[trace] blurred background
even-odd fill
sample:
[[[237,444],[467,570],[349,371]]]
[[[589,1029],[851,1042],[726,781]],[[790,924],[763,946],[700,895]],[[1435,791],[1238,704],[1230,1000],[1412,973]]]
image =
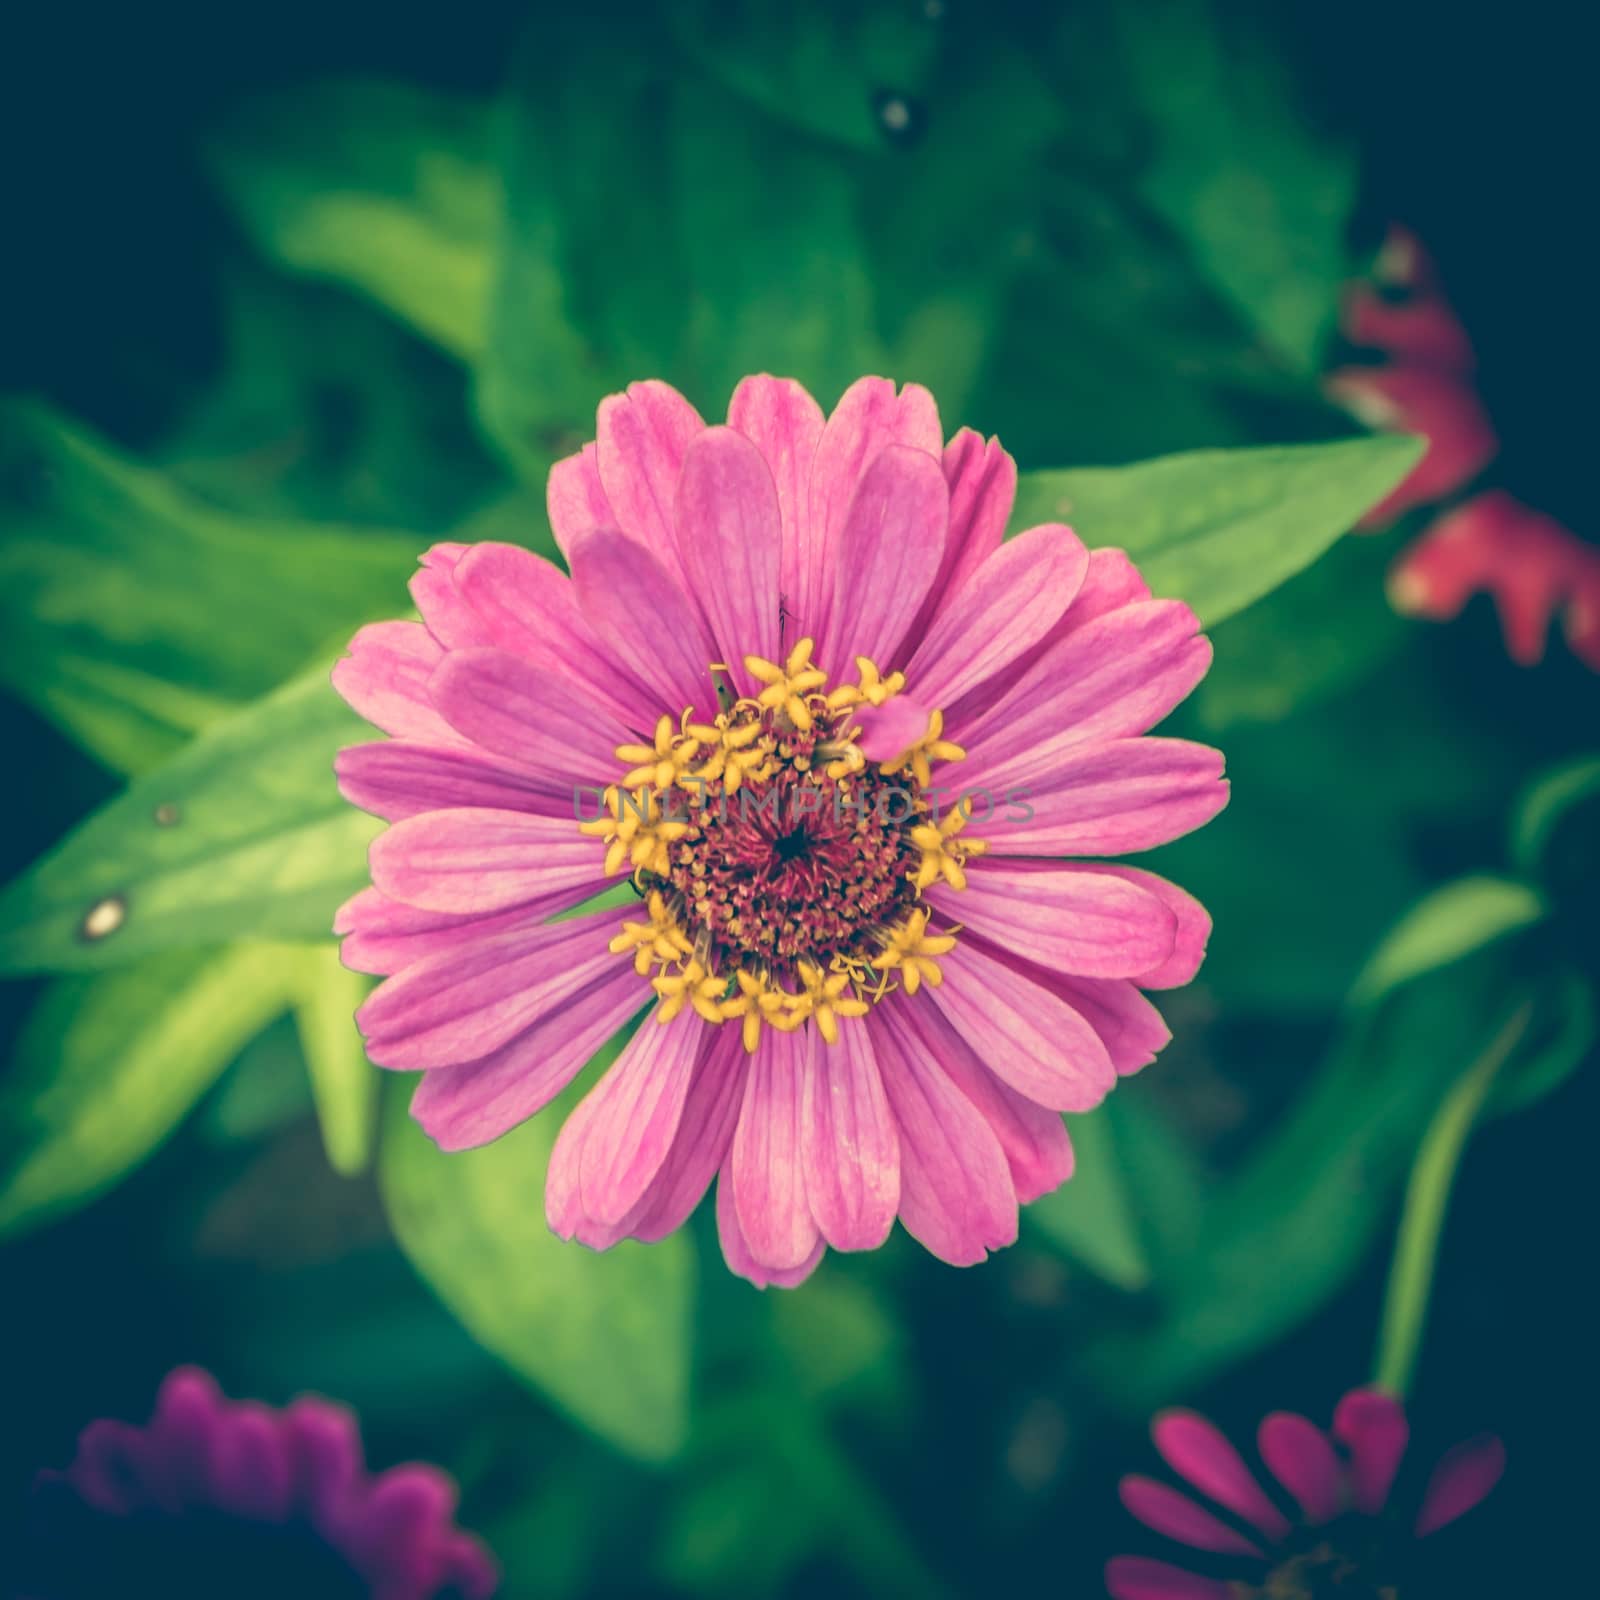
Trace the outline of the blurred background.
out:
[[[1512,1465],[1497,1496],[1441,1541],[1457,1594],[1537,1594],[1590,1569],[1592,1063],[1600,680],[1555,635],[1538,666],[1513,665],[1486,598],[1446,626],[1398,617],[1384,575],[1432,512],[1353,538],[1215,632],[1216,669],[1170,726],[1227,752],[1235,798],[1216,824],[1155,858],[1212,910],[1217,930],[1199,981],[1162,999],[1175,1042],[1075,1133],[1081,1176],[1025,1214],[1022,1241],[977,1270],[946,1269],[899,1234],[871,1257],[831,1257],[801,1292],[759,1294],[724,1271],[705,1215],[680,1239],[596,1258],[545,1235],[540,1196],[553,1116],[474,1157],[435,1158],[344,1022],[363,992],[320,935],[362,874],[363,825],[332,800],[327,754],[357,734],[319,682],[356,624],[404,611],[413,560],[435,538],[503,538],[549,551],[542,475],[587,436],[596,400],[634,377],[664,375],[713,417],[745,371],[792,372],[829,404],[862,371],[928,383],[947,423],[999,434],[1025,472],[1358,433],[1322,390],[1329,370],[1371,357],[1340,336],[1339,297],[1397,222],[1424,240],[1478,355],[1476,383],[1501,444],[1482,476],[1592,542],[1595,340],[1586,203],[1594,117],[1587,62],[1555,7],[1028,4],[935,0],[557,8],[460,0],[442,14],[355,1],[35,14],[2,51],[8,206],[0,426],[0,737],[10,752],[0,848],[0,1027],[0,1206],[8,1357],[0,1452],[0,1538],[37,1466],[62,1462],[87,1418],[142,1415],[168,1367],[199,1361],[233,1393],[278,1401],[314,1388],[361,1410],[371,1461],[440,1461],[519,1595],[985,1593],[1013,1583],[1094,1596],[1108,1555],[1152,1547],[1115,1503],[1117,1476],[1150,1469],[1149,1413],[1193,1403],[1244,1439],[1268,1409],[1327,1416],[1340,1393],[1369,1377],[1403,1192],[1429,1128],[1509,1007],[1535,1007],[1527,1045],[1491,1094],[1461,1161],[1411,1398],[1418,1460],[1481,1428],[1504,1435]],[[217,862],[183,857],[154,932],[112,901],[82,925],[38,920],[75,887],[30,865],[123,790],[180,857],[192,838],[160,785],[171,770],[280,819]],[[184,919],[183,881],[255,872],[272,893]],[[234,765],[181,766],[195,734],[227,725]]]

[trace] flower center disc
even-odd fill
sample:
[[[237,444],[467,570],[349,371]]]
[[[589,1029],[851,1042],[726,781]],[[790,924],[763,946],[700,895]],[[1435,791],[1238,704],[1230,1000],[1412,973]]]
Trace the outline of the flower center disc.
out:
[[[730,793],[720,780],[671,792],[666,809],[690,824],[682,838],[669,845],[666,881],[683,899],[687,931],[698,946],[705,940],[712,970],[757,966],[782,979],[793,979],[801,959],[823,969],[869,967],[881,950],[880,930],[898,920],[917,897],[911,881],[921,856],[908,831],[929,809],[914,779],[900,782],[869,769],[830,779],[818,751],[834,728],[820,722],[807,732],[765,728],[772,745],[768,774]]]

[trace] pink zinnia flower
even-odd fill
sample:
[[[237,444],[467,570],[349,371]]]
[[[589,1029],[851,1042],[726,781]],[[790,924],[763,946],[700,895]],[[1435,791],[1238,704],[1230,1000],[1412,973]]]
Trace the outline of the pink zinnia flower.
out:
[[[1412,473],[1361,521],[1364,530],[1379,531],[1413,508],[1449,501],[1468,489],[1498,453],[1498,440],[1477,389],[1474,356],[1468,334],[1443,292],[1434,264],[1413,235],[1399,227],[1392,229],[1378,263],[1379,278],[1406,296],[1394,303],[1369,284],[1352,285],[1342,308],[1341,329],[1352,342],[1384,353],[1384,365],[1348,365],[1328,376],[1329,393],[1369,425],[1416,433],[1427,439],[1427,451]],[[1445,621],[1456,617],[1474,594],[1487,593],[1494,598],[1509,655],[1522,666],[1540,662],[1552,622],[1562,616],[1569,647],[1588,666],[1600,671],[1600,550],[1502,489],[1478,492],[1436,518],[1396,561],[1387,586],[1392,605],[1405,614]]]
[[[364,1467],[357,1420],[342,1406],[305,1396],[281,1411],[225,1398],[207,1373],[186,1367],[170,1373],[160,1389],[153,1418],[143,1427],[113,1420],[95,1420],[80,1434],[76,1455],[65,1471],[40,1474],[21,1550],[17,1593],[31,1600],[98,1600],[107,1595],[158,1595],[176,1600],[214,1600],[221,1596],[330,1600],[335,1596],[372,1596],[379,1600],[482,1600],[497,1588],[496,1566],[478,1541],[454,1526],[454,1485],[438,1468],[412,1463],[370,1476]]]
[[[1335,1411],[1331,1437],[1301,1415],[1279,1412],[1265,1418],[1257,1435],[1258,1451],[1279,1492],[1269,1496],[1238,1452],[1212,1423],[1192,1412],[1171,1410],[1154,1419],[1154,1444],[1168,1466],[1225,1515],[1154,1479],[1130,1475],[1121,1483],[1121,1497],[1129,1512],[1158,1533],[1218,1559],[1207,1564],[1229,1575],[1206,1575],[1138,1557],[1117,1557],[1106,1568],[1107,1587],[1114,1600],[1273,1600],[1327,1593],[1382,1597],[1414,1592],[1400,1581],[1418,1565],[1414,1544],[1475,1508],[1492,1490],[1504,1470],[1504,1449],[1499,1439],[1485,1434],[1459,1445],[1436,1464],[1416,1511],[1400,1513],[1390,1496],[1410,1435],[1401,1403],[1373,1388],[1346,1393]]]
[[[1016,485],[1013,460],[966,429],[945,446],[931,395],[871,377],[853,384],[829,419],[799,384],[760,375],[740,383],[725,426],[707,426],[678,392],[648,381],[601,403],[595,442],[551,471],[550,519],[572,573],[508,545],[435,546],[412,588],[424,621],[366,627],[334,674],[345,699],[394,738],[341,753],[343,793],[393,824],[372,846],[373,884],[339,913],[347,963],[388,977],[358,1015],[375,1063],[423,1073],[412,1113],[450,1151],[490,1141],[542,1108],[619,1028],[654,1009],[559,1134],[546,1187],[551,1227],[598,1248],[677,1229],[719,1173],[717,1216],[729,1266],[758,1284],[800,1282],[825,1250],[877,1247],[896,1219],[941,1259],[969,1264],[1016,1237],[1018,1204],[1060,1185],[1073,1169],[1060,1111],[1088,1111],[1170,1037],[1142,990],[1187,983],[1201,961],[1210,921],[1196,901],[1149,871],[1064,860],[1148,849],[1201,825],[1226,802],[1216,751],[1146,734],[1204,675],[1211,651],[1188,607],[1152,598],[1124,553],[1086,550],[1067,527],[1043,525],[1002,543]],[[550,918],[631,878],[638,905]]]

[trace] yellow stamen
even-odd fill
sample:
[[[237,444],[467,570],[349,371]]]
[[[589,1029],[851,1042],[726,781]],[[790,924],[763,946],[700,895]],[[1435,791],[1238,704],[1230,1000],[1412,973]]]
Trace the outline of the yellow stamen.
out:
[[[814,720],[805,698],[826,683],[826,674],[809,660],[815,641],[808,637],[799,641],[781,666],[758,656],[746,655],[743,660],[746,670],[765,686],[757,697],[757,704],[764,708],[783,711],[794,728],[802,732],[810,732]]]
[[[652,980],[652,986],[661,997],[657,1010],[657,1019],[662,1025],[672,1021],[688,1006],[707,1022],[718,1025],[723,1021],[722,996],[726,988],[726,980],[708,973],[699,960],[691,959],[679,974],[661,974]]]
[[[753,720],[730,724],[725,716],[719,718],[716,726],[689,724],[686,731],[711,749],[711,756],[690,776],[704,782],[722,780],[726,793],[736,793],[744,780],[761,781],[770,775],[772,744],[759,721]]]
[[[963,760],[966,753],[963,748],[943,738],[943,710],[936,709],[931,712],[927,732],[916,742],[894,760],[883,765],[881,771],[886,775],[893,775],[910,766],[919,784],[927,788],[931,783],[931,766],[933,762]]]
[[[848,989],[852,978],[845,972],[825,974],[821,968],[808,960],[799,965],[799,975],[804,986],[802,993],[789,997],[789,1013],[794,1027],[807,1020],[814,1020],[825,1042],[831,1046],[838,1041],[838,1017],[858,1017],[866,1014],[870,1008],[867,1002],[859,999]]]
[[[928,911],[919,908],[913,911],[907,921],[890,931],[884,953],[878,964],[882,968],[893,968],[900,971],[907,994],[914,995],[924,981],[935,988],[942,983],[942,971],[934,958],[948,954],[956,945],[954,935],[928,935]]]
[[[789,1008],[794,997],[772,984],[764,977],[741,969],[736,975],[740,993],[722,1003],[721,1015],[727,1018],[742,1017],[742,1039],[745,1052],[753,1054],[758,1046],[761,1028],[765,1024],[781,1031],[792,1031],[799,1023],[790,1019]]]
[[[660,891],[652,891],[645,902],[649,922],[624,920],[621,932],[609,941],[609,950],[619,954],[633,950],[635,971],[641,976],[648,976],[652,968],[659,963],[663,968],[692,954],[693,946]]]
[[[964,864],[969,857],[982,854],[987,848],[987,841],[958,839],[959,835],[972,818],[967,802],[963,801],[948,812],[937,825],[924,823],[912,828],[910,838],[921,852],[921,861],[911,880],[919,891],[926,889],[942,877],[953,889],[960,890],[966,887]]]
[[[858,684],[840,686],[827,696],[829,710],[840,711],[865,703],[879,707],[905,687],[905,678],[902,672],[896,671],[884,677],[872,660],[864,656],[857,656],[855,660],[858,672]]]
[[[688,822],[666,819],[651,789],[640,788],[624,800],[622,791],[614,784],[604,791],[606,814],[577,825],[580,832],[607,840],[608,846],[604,869],[607,876],[621,872],[625,863],[665,876],[670,868],[669,846],[690,831]]]
[[[670,716],[662,715],[656,726],[652,745],[624,744],[616,747],[615,754],[619,760],[636,763],[623,777],[622,782],[627,788],[648,784],[659,790],[666,789],[677,781],[697,757],[700,746],[699,729],[688,727],[681,733],[675,734]]]

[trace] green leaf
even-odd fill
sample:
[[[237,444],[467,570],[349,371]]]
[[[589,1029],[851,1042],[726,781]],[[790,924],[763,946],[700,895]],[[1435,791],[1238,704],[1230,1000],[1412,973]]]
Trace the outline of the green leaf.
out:
[[[479,403],[486,427],[525,478],[541,478],[551,462],[589,437],[596,398],[642,376],[665,377],[710,415],[720,414],[736,381],[751,371],[773,370],[797,377],[826,399],[883,359],[871,322],[871,281],[854,215],[855,190],[848,155],[797,137],[718,85],[672,69],[670,45],[643,16],[615,34],[596,30],[589,21],[545,13],[527,37],[511,87],[505,138],[506,242],[479,379]]]
[[[1429,971],[1445,966],[1542,920],[1547,910],[1539,893],[1522,881],[1485,874],[1455,880],[1433,891],[1404,915],[1374,951],[1351,989],[1351,1004],[1368,1007],[1397,987]]]
[[[1557,1090],[1591,1055],[1600,1027],[1594,991],[1589,981],[1569,969],[1553,974],[1541,993],[1534,1025],[1512,1061],[1497,1077],[1487,1110],[1491,1115],[1510,1114],[1527,1109]]]
[[[892,1380],[904,1355],[899,1330],[878,1300],[860,1284],[834,1274],[822,1274],[808,1283],[806,1293],[770,1298],[765,1302],[776,1350],[781,1352],[791,1370],[785,1375],[805,1396],[821,1398],[877,1378]]]
[[[1382,1006],[1356,1014],[1309,1087],[1244,1168],[1207,1200],[1192,1251],[1165,1263],[1157,1282],[1164,1304],[1155,1326],[1119,1329],[1090,1350],[1090,1376],[1134,1410],[1168,1402],[1284,1335],[1319,1308],[1362,1264],[1379,1232],[1391,1220],[1394,1197],[1442,1094],[1502,1018],[1503,976],[1487,951],[1470,973],[1430,974],[1397,990]]]
[[[503,489],[503,474],[476,431],[469,403],[469,375],[462,365],[419,343],[406,328],[372,304],[323,283],[286,275],[242,252],[220,264],[221,354],[215,370],[152,452],[153,462],[209,504],[245,513],[428,531],[451,527],[487,497]],[[532,529],[545,520],[541,494]],[[528,540],[527,524],[514,532],[514,543]]]
[[[355,288],[457,356],[473,357],[483,346],[500,208],[498,181],[489,158],[490,115],[487,105],[393,82],[346,80],[303,86],[251,100],[235,109],[210,142],[209,161],[230,206],[259,249],[282,266]]]
[[[347,970],[340,964],[337,947],[330,944],[297,951],[292,975],[294,1014],[329,1161],[339,1173],[350,1177],[366,1170],[375,1140],[379,1077],[369,1061],[353,1015],[372,987],[371,979]]]
[[[986,429],[1001,425],[992,394],[977,398],[986,372],[1021,415],[1035,422],[1038,393],[1013,389],[1016,367],[994,359],[1022,275],[1049,271],[1040,248],[1041,177],[1046,153],[1064,121],[1063,102],[1041,78],[1033,55],[989,29],[979,50],[954,41],[926,92],[931,111],[916,140],[879,160],[859,163],[855,206],[867,248],[877,325],[888,348],[884,370],[902,381],[919,381],[933,392],[952,433],[960,422],[983,418]],[[1047,388],[1053,406],[1059,396],[1063,372],[1052,365]],[[1027,442],[1022,434],[1007,440],[1014,453]],[[1059,421],[1039,419],[1059,439]]]
[[[1399,1398],[1406,1397],[1422,1342],[1438,1246],[1451,1193],[1466,1145],[1501,1072],[1521,1044],[1532,1016],[1532,1003],[1524,999],[1444,1096],[1421,1141],[1409,1177],[1382,1315],[1374,1382]]]
[[[327,938],[337,906],[366,883],[365,847],[381,825],[341,800],[331,770],[336,751],[372,733],[338,698],[321,668],[215,726],[95,814],[0,894],[0,972],[63,971],[112,966],[163,949],[247,938],[312,939]]]
[[[1356,198],[1357,168],[1353,147],[1318,127],[1306,93],[1271,40],[1239,6],[1225,9],[1209,0],[1162,0],[1156,8],[1122,9],[1124,52],[1133,73],[1133,95],[1150,122],[1150,153],[1139,180],[1142,195],[1188,243],[1197,262],[1279,355],[1301,373],[1314,374],[1348,266],[1345,236]]]
[[[33,1227],[86,1202],[122,1178],[162,1142],[237,1053],[287,1003],[281,970],[268,951],[243,946],[211,952],[163,952],[108,974],[63,979],[50,986],[26,1022],[0,1092],[0,1234]]]
[[[1548,846],[1571,812],[1600,795],[1600,756],[1581,756],[1541,774],[1520,797],[1512,821],[1512,856],[1519,869],[1530,874],[1538,873],[1545,863]]]
[[[422,543],[413,536],[268,519],[243,520],[214,511],[179,492],[167,478],[131,462],[38,407],[6,403],[0,412],[0,494],[10,525],[0,562],[0,680],[109,764],[127,771],[146,767],[236,705],[267,692],[346,628],[396,609]]]
[[[889,142],[879,108],[883,95],[912,100],[923,91],[939,36],[934,22],[906,0],[828,0],[799,8],[780,0],[731,5],[727,0],[678,0],[667,8],[674,33],[683,50],[729,87],[749,97],[768,115],[814,134],[843,141],[869,151],[882,151]]]
[[[1069,1127],[1076,1158],[1074,1174],[1067,1183],[1028,1206],[1023,1215],[1036,1227],[1042,1228],[1065,1252],[1117,1286],[1131,1291],[1145,1287],[1150,1277],[1150,1264],[1141,1239],[1128,1190],[1128,1174],[1118,1159],[1115,1134],[1108,1118],[1097,1114],[1072,1118]]]
[[[1299,708],[1333,695],[1374,672],[1397,651],[1412,625],[1387,603],[1383,577],[1394,552],[1389,541],[1379,537],[1339,539],[1321,558],[1266,597],[1222,623],[1213,636],[1216,654],[1212,667],[1195,692],[1194,705],[1202,725],[1217,734],[1244,723],[1279,723]]]
[[[1408,473],[1421,454],[1422,442],[1408,437],[1385,435],[1330,443],[1192,452],[1120,468],[1074,469],[1023,474],[1012,524],[1018,530],[1045,521],[1068,521],[1088,545],[1121,547],[1131,555],[1156,594],[1184,599],[1209,627],[1245,608],[1311,564]]]
[[[407,1115],[404,1095],[391,1094],[379,1159],[380,1181],[397,1239],[419,1272],[477,1340],[580,1424],[627,1454],[651,1461],[669,1459],[681,1449],[687,1432],[694,1257],[681,1232],[651,1246],[625,1241],[603,1255],[557,1239],[545,1225],[544,1186],[549,1154],[570,1095],[488,1147],[451,1155],[437,1150]],[[595,1065],[607,1065],[620,1045],[603,1050]]]

